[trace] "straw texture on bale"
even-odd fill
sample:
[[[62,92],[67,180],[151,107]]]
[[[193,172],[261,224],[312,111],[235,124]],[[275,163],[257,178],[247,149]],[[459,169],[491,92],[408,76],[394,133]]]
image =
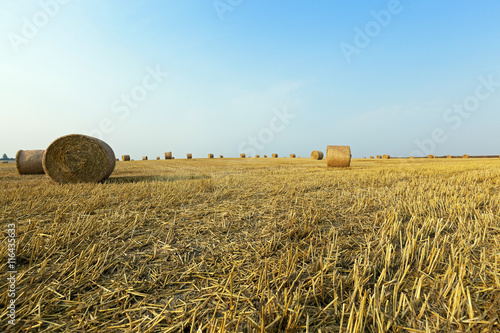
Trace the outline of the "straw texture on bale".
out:
[[[240,158],[246,158],[246,155],[244,154],[240,154]]]
[[[322,160],[324,156],[323,152],[321,151],[319,151],[315,150],[311,152],[311,159],[316,160]]]
[[[143,160],[148,160],[148,157],[147,156],[143,156],[142,159]]]
[[[214,154],[208,154],[208,158],[211,159],[215,158],[214,157]]]
[[[390,155],[386,154],[384,156],[383,154],[383,159],[390,159]]]
[[[290,158],[296,158],[296,154],[290,154]]]
[[[166,152],[164,153],[165,159],[172,159],[172,152]]]
[[[99,182],[108,178],[114,170],[116,164],[115,155],[111,147],[106,143],[96,138],[84,135],[76,134],[71,134],[59,138],[50,144],[43,156],[43,167],[47,175],[56,182],[61,184],[70,183]]]
[[[122,155],[122,161],[130,161],[131,160],[130,155]]]
[[[186,156],[187,159],[192,159],[192,154],[190,153],[189,152]]]
[[[278,158],[278,154],[275,153],[273,154],[272,155],[273,158]]]
[[[351,151],[349,146],[335,146],[331,145],[327,146],[327,150],[326,157],[328,167],[349,167],[351,162]]]
[[[44,150],[19,150],[16,155],[16,166],[17,170],[20,175],[33,174],[44,174],[43,163],[43,158]]]

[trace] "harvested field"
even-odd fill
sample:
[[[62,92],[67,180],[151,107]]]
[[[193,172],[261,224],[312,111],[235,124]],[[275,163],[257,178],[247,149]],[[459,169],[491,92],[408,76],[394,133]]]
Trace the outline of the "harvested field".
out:
[[[324,163],[307,159],[206,159],[139,162],[135,163],[117,162],[113,174],[101,184],[55,184],[43,175],[18,176],[15,164],[0,164],[0,221],[2,225],[16,224],[16,267],[17,273],[16,332],[195,332],[199,329],[205,332],[356,332],[498,332],[500,299],[500,165],[499,159],[471,159],[429,159],[352,160],[350,169],[330,169]],[[7,274],[4,268],[0,274],[2,283],[1,303],[7,303],[6,282]],[[0,316],[0,332],[5,331],[8,319],[4,310]],[[0,246],[0,253],[8,253],[5,235]]]

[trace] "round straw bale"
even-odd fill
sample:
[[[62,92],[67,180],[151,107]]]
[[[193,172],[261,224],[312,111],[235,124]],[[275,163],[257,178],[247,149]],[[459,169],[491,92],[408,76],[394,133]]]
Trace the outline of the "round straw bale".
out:
[[[390,155],[386,154],[384,156],[383,154],[383,159],[390,159]]]
[[[327,150],[326,157],[328,167],[349,167],[351,160],[351,151],[349,146],[335,146],[331,145],[327,146]]]
[[[370,159],[374,159],[374,156],[370,156]]]
[[[376,158],[378,159],[382,159],[382,156],[381,155],[377,155]]]
[[[214,154],[208,154],[208,158],[211,159],[215,158],[214,157]]]
[[[467,159],[470,157],[468,156],[470,155],[466,154],[462,156],[464,157],[463,158]]]
[[[431,154],[426,157],[429,159],[434,159],[435,157],[435,156]]]
[[[243,152],[241,155],[240,153],[240,158],[246,158],[246,156]]]
[[[290,158],[296,158],[296,154],[290,154]]]
[[[192,155],[193,154],[189,153],[186,155],[187,159],[192,159]]]
[[[278,154],[277,153],[273,153],[275,154],[272,154],[272,158],[278,158]]]
[[[19,150],[16,155],[16,166],[17,170],[20,175],[29,174],[44,174],[43,163],[42,164],[43,158],[44,150]]]
[[[51,179],[60,184],[71,183],[94,182],[99,182],[108,178],[114,170],[116,162],[114,153],[111,147],[106,143],[96,138],[84,135],[76,134],[71,134],[59,138],[50,144],[43,156],[43,167],[46,173]]]
[[[172,159],[172,152],[166,152],[164,153],[165,159]]]
[[[122,161],[130,161],[131,159],[130,160],[130,155],[122,155]]]
[[[147,156],[143,156],[142,159],[143,160],[148,160],[148,157]]]
[[[322,160],[324,156],[323,152],[321,151],[313,150],[315,151],[312,151],[311,155],[311,159],[316,160]]]
[[[263,155],[263,158],[267,158],[267,155]]]
[[[410,156],[409,159],[414,159],[414,156]]]
[[[255,155],[255,158],[260,158],[260,155]]]
[[[156,156],[158,157],[155,159],[160,160],[160,156]]]
[[[451,155],[447,155],[447,158],[450,159],[453,157]]]
[[[219,158],[223,158],[223,155],[219,155]]]

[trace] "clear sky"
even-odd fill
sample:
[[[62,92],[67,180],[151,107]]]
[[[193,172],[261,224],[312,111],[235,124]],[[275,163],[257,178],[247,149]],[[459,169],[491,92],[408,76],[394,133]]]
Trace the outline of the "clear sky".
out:
[[[45,149],[55,138],[72,133],[90,134],[101,138],[113,148],[116,155],[129,154],[136,160],[147,154],[151,159],[169,150],[179,158],[190,152],[196,157],[205,157],[209,153],[236,156],[240,153],[308,156],[312,150],[325,150],[327,145],[350,145],[354,157],[387,154],[394,156],[425,155],[500,154],[500,2],[491,0],[477,2],[461,0],[453,1],[303,1],[223,0],[219,1],[101,0],[7,0],[0,3],[0,152],[13,157],[18,149]]]

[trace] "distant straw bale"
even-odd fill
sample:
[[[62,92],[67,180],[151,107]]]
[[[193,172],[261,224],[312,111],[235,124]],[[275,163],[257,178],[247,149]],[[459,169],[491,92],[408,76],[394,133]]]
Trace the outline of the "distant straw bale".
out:
[[[166,152],[164,153],[165,159],[172,159],[172,152]]]
[[[223,158],[223,155],[219,155],[219,158]]]
[[[386,154],[385,155],[384,154],[382,158],[385,159],[390,159],[391,158],[390,155]]]
[[[246,158],[246,156],[243,152],[241,155],[240,153],[240,158]]]
[[[290,158],[296,158],[296,154],[290,154]]]
[[[436,156],[431,154],[426,157],[429,159],[434,159],[435,157]]]
[[[370,156],[370,159],[374,159],[374,156]]]
[[[35,174],[44,174],[43,163],[43,158],[44,150],[19,150],[16,155],[16,166],[17,170],[20,175]]]
[[[192,154],[190,153],[189,152],[186,156],[187,159],[192,159]]]
[[[329,145],[327,148],[326,158],[328,167],[349,167],[351,162],[351,151],[349,146],[340,146]]]
[[[142,159],[143,160],[148,160],[148,157],[147,156],[143,156]]]
[[[272,154],[272,158],[278,158],[278,154],[277,153],[273,153],[275,154]]]
[[[255,158],[260,158],[260,155],[255,155]]]
[[[155,159],[160,160],[161,159],[160,156],[156,156],[158,157]]]
[[[316,160],[322,160],[324,156],[324,155],[322,151],[315,150],[313,151],[312,151],[311,155],[311,159]]]
[[[467,159],[470,157],[468,156],[470,155],[466,154],[461,157]]]
[[[378,159],[382,159],[382,155],[377,155],[376,158]]]
[[[215,158],[214,157],[214,154],[208,154],[208,158],[211,159]]]
[[[56,182],[62,184],[70,183],[99,182],[108,178],[114,170],[116,162],[114,153],[111,147],[107,144],[99,139],[84,135],[76,134],[71,134],[59,138],[50,144],[43,156],[43,167],[47,175]]]
[[[451,155],[447,155],[447,157],[445,158],[451,159],[453,157]]]
[[[122,161],[130,161],[131,160],[130,155],[122,155]]]

